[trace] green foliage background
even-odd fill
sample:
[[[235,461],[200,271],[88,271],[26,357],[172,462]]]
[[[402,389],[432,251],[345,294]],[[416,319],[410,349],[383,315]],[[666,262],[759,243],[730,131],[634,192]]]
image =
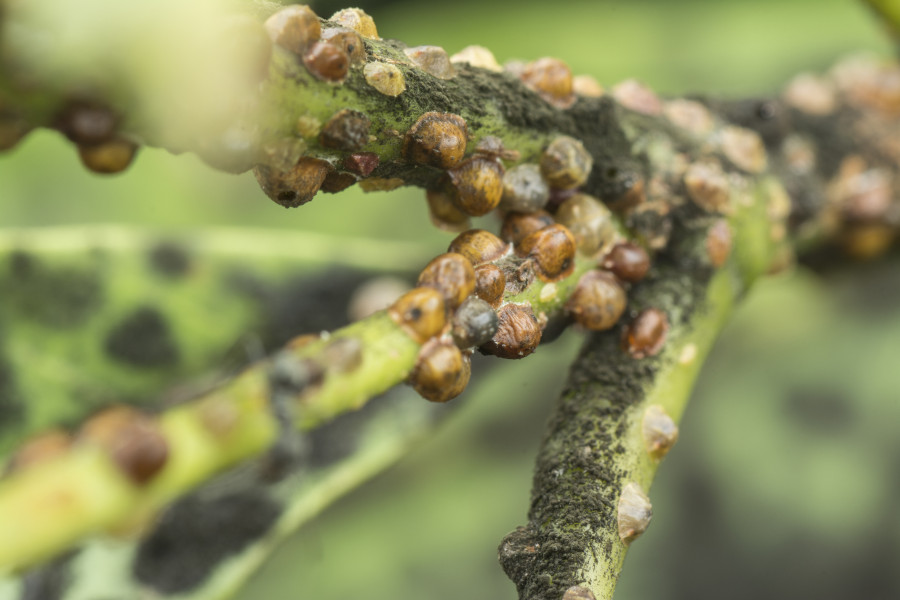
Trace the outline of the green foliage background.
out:
[[[682,428],[682,440],[667,460],[653,489],[654,525],[633,549],[622,578],[619,598],[900,597],[900,577],[893,568],[900,553],[900,526],[895,499],[900,489],[900,446],[894,430],[899,418],[897,359],[900,355],[900,275],[886,267],[868,266],[854,273],[830,273],[824,280],[805,271],[767,281],[751,295],[708,362]],[[434,438],[386,474],[336,505],[290,540],[248,586],[239,598],[400,599],[515,598],[515,593],[495,562],[495,548],[504,534],[526,520],[532,463],[545,420],[581,336],[571,331],[527,361],[506,363],[476,379],[463,409]],[[798,70],[826,68],[844,53],[865,49],[887,54],[888,44],[863,8],[847,0],[613,1],[488,3],[465,0],[442,4],[402,2],[367,6],[383,35],[414,44],[440,44],[452,53],[473,42],[491,47],[500,61],[551,55],[566,59],[576,73],[590,73],[609,86],[626,77],[638,77],[666,95],[695,91],[732,96],[770,92]],[[91,223],[123,223],[185,229],[215,225],[250,226],[422,242],[440,253],[452,236],[431,228],[421,190],[365,195],[355,188],[288,212],[265,199],[251,176],[216,173],[194,158],[145,148],[127,174],[107,179],[84,172],[73,149],[56,134],[40,132],[0,160],[0,220],[6,227]]]

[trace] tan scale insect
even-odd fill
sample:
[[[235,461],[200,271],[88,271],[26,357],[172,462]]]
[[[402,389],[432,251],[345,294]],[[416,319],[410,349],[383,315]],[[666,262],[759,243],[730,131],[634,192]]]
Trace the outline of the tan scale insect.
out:
[[[543,281],[557,281],[564,278],[570,274],[574,268],[574,261],[576,249],[576,242],[574,236],[564,225],[555,224],[544,228],[525,237],[515,249],[519,256],[527,257],[534,261],[538,277]]]
[[[448,247],[448,252],[454,252],[463,255],[475,266],[488,262],[492,262],[508,254],[511,246],[489,231],[482,229],[472,229],[462,233],[455,238]]]
[[[593,167],[593,159],[580,141],[568,136],[561,136],[554,139],[543,152],[540,159],[541,172],[552,188],[565,190],[574,189],[584,184],[587,180]]]
[[[574,291],[566,304],[566,310],[580,326],[593,331],[603,331],[611,328],[618,322],[625,310],[627,302],[627,297],[625,291],[613,275],[607,272],[596,270],[588,272],[581,276]]]
[[[322,31],[320,22],[316,14],[307,5],[290,5],[274,13],[265,21],[264,26],[272,42],[298,55],[303,55],[310,46],[321,38]]]
[[[629,482],[624,486],[620,496],[617,510],[618,532],[621,540],[627,545],[631,543],[646,531],[652,518],[652,506],[641,486],[634,482]]]
[[[465,120],[458,115],[448,113],[428,112],[421,116],[405,135],[403,146],[403,154],[406,159],[412,162],[444,169],[450,169],[459,165],[463,159],[468,139],[468,130]]]
[[[421,273],[418,279],[418,285],[422,287],[430,287],[440,292],[444,299],[444,304],[449,311],[454,311],[475,289],[475,273],[471,262],[461,254],[451,252],[440,255],[428,263]]]
[[[389,317],[398,325],[417,343],[422,343],[439,334],[444,328],[446,324],[446,313],[444,299],[440,292],[430,287],[417,287],[403,295],[394,302],[388,310]]]
[[[432,339],[423,345],[419,353],[416,364],[409,378],[410,385],[424,398],[433,402],[446,402],[456,397],[463,392],[471,376],[471,363],[469,355],[462,353],[458,347],[448,340]]]
[[[615,238],[617,234],[611,211],[597,199],[585,194],[578,193],[562,202],[555,213],[555,218],[558,223],[567,227],[575,238],[579,250],[588,255],[592,255],[598,251],[608,246]]]
[[[366,82],[372,87],[382,94],[392,97],[398,96],[406,90],[405,77],[402,71],[394,65],[387,63],[377,61],[373,61],[366,64],[363,71]]]

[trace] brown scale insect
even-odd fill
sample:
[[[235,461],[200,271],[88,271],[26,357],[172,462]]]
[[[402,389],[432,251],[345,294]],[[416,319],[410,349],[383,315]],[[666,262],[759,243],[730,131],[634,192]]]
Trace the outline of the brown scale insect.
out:
[[[369,176],[375,169],[379,165],[380,159],[377,154],[370,152],[358,152],[348,155],[343,161],[343,167],[357,175],[364,177]]]
[[[63,455],[69,450],[73,441],[70,434],[62,430],[51,430],[33,437],[25,442],[12,456],[6,466],[6,475],[46,462]]]
[[[88,146],[78,146],[79,157],[83,165],[88,169],[99,174],[117,174],[127,169],[131,165],[139,147],[131,141],[121,138],[114,138],[100,144]]]
[[[503,167],[495,160],[475,157],[464,162],[458,167],[448,171],[455,193],[453,198],[458,207],[467,214],[474,216],[483,216],[498,206],[502,196],[503,188]]]
[[[642,433],[648,453],[656,460],[660,460],[665,456],[678,440],[679,428],[661,405],[651,405],[645,410],[642,422]]]
[[[567,227],[573,235],[579,248],[583,253],[591,255],[608,245],[616,237],[616,232],[611,211],[598,200],[586,194],[579,193],[572,196],[560,204],[555,214],[555,221]]]
[[[344,49],[328,42],[319,41],[313,43],[306,52],[303,57],[304,64],[309,72],[318,79],[328,82],[341,83],[348,75],[350,63],[350,57]]]
[[[372,17],[363,10],[359,8],[346,8],[338,11],[331,16],[329,20],[339,24],[347,28],[354,30],[362,36],[376,40],[380,39],[378,35],[376,26]]]
[[[366,49],[361,37],[357,32],[351,29],[343,27],[335,27],[323,30],[320,38],[325,41],[334,45],[344,50],[347,54],[350,60],[351,65],[360,65],[366,62]]]
[[[449,340],[434,339],[427,342],[420,351],[415,365],[408,381],[413,388],[424,398],[433,402],[446,402],[456,397],[463,392],[471,376],[471,363],[469,355],[463,353]]]
[[[519,152],[505,148],[501,139],[495,136],[488,135],[480,139],[477,143],[475,149],[475,153],[482,158],[495,159],[501,159],[511,161],[517,161],[521,156]]]
[[[658,115],[662,113],[663,109],[662,103],[658,96],[651,90],[643,84],[633,79],[628,79],[614,86],[612,92],[613,98],[623,106],[633,111],[649,115]]]
[[[323,147],[345,151],[354,151],[359,150],[368,143],[369,132],[371,123],[367,116],[360,112],[348,109],[342,109],[333,115],[320,131],[319,136],[319,141]]]
[[[119,121],[118,115],[108,107],[97,103],[86,101],[71,101],[57,116],[55,120],[56,127],[72,142],[80,146],[94,146],[111,140],[115,135]]]
[[[469,215],[462,211],[453,201],[451,195],[444,191],[440,190],[426,190],[426,197],[429,208],[430,219],[435,226],[445,231],[460,232],[468,230],[471,226]]]
[[[630,242],[623,242],[615,245],[603,260],[603,266],[621,280],[633,283],[640,281],[645,277],[649,270],[650,260],[648,253],[642,247]]]
[[[446,308],[450,311],[454,310],[475,290],[475,275],[473,267],[470,261],[460,254],[450,252],[436,257],[424,268],[418,279],[418,285],[422,287],[430,287],[440,292],[443,297]]]
[[[446,80],[454,77],[456,73],[445,50],[439,46],[426,45],[414,47],[404,49],[404,52],[409,59],[425,72],[437,78]]]
[[[629,482],[623,487],[617,509],[617,522],[620,539],[627,545],[631,543],[646,531],[652,519],[652,506],[648,497],[641,487],[636,482]]]
[[[440,292],[430,287],[417,287],[403,295],[392,304],[388,311],[389,316],[396,323],[415,341],[420,344],[437,335],[443,330],[446,324],[446,313],[444,299]]]
[[[544,228],[525,237],[516,248],[516,252],[520,256],[529,258],[535,263],[537,276],[543,281],[557,281],[564,278],[570,274],[574,268],[574,260],[576,249],[576,241],[570,231],[563,225],[556,224]]]
[[[537,93],[546,101],[556,107],[564,109],[572,106],[575,101],[572,72],[566,63],[558,59],[548,57],[544,57],[528,64],[524,68],[520,76],[524,84]]]
[[[501,200],[499,206],[502,210],[524,213],[531,213],[541,210],[548,202],[550,195],[549,187],[541,174],[540,167],[535,164],[525,164],[514,167],[505,173],[502,181],[503,187]]]
[[[488,263],[475,267],[476,285],[474,294],[479,298],[496,308],[500,303],[503,297],[506,286],[506,277],[502,270],[495,265]]]
[[[392,64],[377,61],[373,61],[366,64],[363,71],[367,83],[382,94],[392,97],[396,97],[406,90],[405,77],[403,73],[399,68]]]
[[[746,172],[756,174],[763,172],[767,167],[767,155],[763,141],[757,133],[751,130],[735,126],[726,126],[722,131],[720,140],[722,152],[735,166]]]
[[[165,465],[169,456],[168,443],[155,420],[127,406],[116,406],[105,410],[91,418],[83,425],[78,435],[78,442],[94,444],[102,448],[129,479],[139,485],[148,483]]]
[[[599,98],[604,96],[606,92],[602,85],[592,76],[583,74],[573,77],[573,90],[576,95],[591,98]]]
[[[402,155],[408,160],[418,164],[428,165],[443,169],[450,169],[457,166],[461,163],[464,156],[468,138],[468,132],[465,120],[458,115],[447,113],[429,112],[422,115],[410,129],[404,140]]]
[[[684,184],[690,198],[696,205],[708,212],[723,212],[729,207],[730,189],[728,179],[718,164],[709,162],[698,162],[691,165],[686,172],[683,178]]]
[[[502,72],[502,68],[499,64],[491,51],[483,46],[473,45],[464,48],[449,58],[452,64],[467,64],[473,67],[480,68],[495,72]]]
[[[471,229],[456,236],[447,248],[447,252],[455,252],[464,256],[474,265],[495,261],[509,253],[509,245],[492,233],[484,229]]]
[[[566,305],[566,310],[575,320],[579,324],[588,330],[599,331],[610,329],[618,322],[626,307],[627,299],[625,291],[612,274],[594,269],[581,276],[576,287]]]
[[[554,139],[544,151],[540,159],[540,167],[543,176],[553,188],[567,190],[577,188],[586,182],[593,166],[593,159],[579,140],[568,136],[561,136]]]
[[[501,226],[500,236],[502,239],[515,245],[520,244],[523,239],[529,235],[541,229],[554,224],[554,217],[545,211],[541,210],[527,214],[515,212],[511,212],[506,215]]]
[[[668,318],[664,312],[654,307],[641,311],[635,319],[623,330],[622,345],[623,349],[636,359],[641,359],[656,355],[661,351],[664,345],[669,327]]]
[[[461,349],[467,349],[483,345],[491,340],[497,332],[499,325],[499,318],[489,303],[475,296],[469,296],[460,306],[453,316],[451,322],[451,334],[456,345]]]
[[[727,221],[723,219],[719,219],[713,223],[708,230],[705,242],[706,251],[711,264],[717,268],[722,266],[727,260],[730,255],[732,247],[732,233],[729,225]]]
[[[331,169],[331,165],[325,161],[308,157],[302,157],[293,168],[288,171],[280,171],[264,165],[259,165],[254,168],[254,173],[263,191],[275,202],[287,208],[299,206],[308,202],[313,198],[320,188]]]
[[[264,23],[265,28],[272,42],[298,55],[302,55],[311,45],[319,40],[322,34],[321,27],[318,17],[307,5],[290,5],[272,14]]]
[[[580,586],[572,586],[566,590],[561,600],[596,600],[596,597],[590,589]]]
[[[531,354],[536,348],[540,342],[542,331],[530,305],[505,304],[498,312],[499,323],[497,332],[490,342],[480,347],[482,353],[489,354],[508,359],[519,359]]]

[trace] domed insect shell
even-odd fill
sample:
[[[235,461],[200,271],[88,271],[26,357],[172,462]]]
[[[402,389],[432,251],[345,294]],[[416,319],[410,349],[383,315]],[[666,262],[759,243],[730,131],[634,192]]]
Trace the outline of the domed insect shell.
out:
[[[454,77],[456,72],[445,50],[439,46],[426,45],[414,47],[404,49],[404,53],[414,64],[425,72],[435,77],[446,80]]]
[[[322,81],[339,84],[343,82],[349,73],[350,57],[343,47],[324,41],[313,42],[302,58],[307,69],[313,76]]]
[[[7,463],[3,474],[6,475],[36,465],[44,463],[64,455],[72,445],[73,439],[69,433],[58,429],[54,429],[35,436],[27,440],[16,450]]]
[[[282,171],[261,164],[254,168],[254,173],[263,191],[275,202],[287,208],[299,206],[308,202],[312,199],[321,187],[332,166],[325,161],[309,157],[302,157],[294,167],[287,171]]]
[[[78,151],[82,164],[88,169],[99,174],[116,174],[122,172],[130,166],[138,150],[138,145],[122,137],[116,137],[100,144],[86,146],[78,145]]]
[[[635,283],[642,280],[650,269],[650,257],[642,247],[630,242],[623,242],[615,245],[603,260],[603,267],[609,269],[619,280]]]
[[[348,8],[337,11],[328,19],[344,27],[354,30],[362,36],[368,38],[377,40],[381,39],[378,34],[373,18],[360,8]]]
[[[499,318],[489,303],[475,296],[469,296],[460,306],[453,316],[451,323],[451,334],[457,346],[461,349],[466,349],[483,345],[493,338],[499,328]]]
[[[661,351],[665,343],[669,327],[668,319],[666,313],[656,308],[651,308],[641,311],[637,316],[623,331],[622,344],[624,349],[635,359],[642,359],[656,355]]]
[[[639,537],[648,527],[652,518],[652,506],[645,492],[637,483],[629,482],[624,486],[618,503],[617,514],[618,533],[622,541],[627,545]]]
[[[609,246],[616,237],[617,232],[611,211],[598,200],[586,194],[575,194],[560,205],[555,214],[555,220],[569,229],[576,240],[579,250],[585,254],[592,255]]]
[[[473,67],[480,68],[495,72],[502,72],[502,68],[499,64],[491,51],[483,46],[473,45],[464,48],[449,58],[452,64],[467,64]]]
[[[506,277],[504,273],[500,268],[493,264],[488,263],[479,265],[475,268],[476,284],[475,291],[475,295],[486,302],[494,308],[498,307],[503,297],[506,286]]]
[[[448,171],[449,176],[455,192],[452,197],[456,205],[465,213],[474,216],[482,216],[496,208],[500,202],[503,191],[503,168],[497,160],[483,158],[476,156],[466,161],[459,166]]]
[[[552,141],[541,155],[540,164],[541,172],[551,187],[564,190],[574,189],[584,184],[587,180],[593,167],[593,158],[580,141],[568,136],[559,136]]]
[[[570,231],[563,225],[555,224],[535,232],[524,238],[516,249],[516,253],[520,256],[529,258],[535,263],[537,276],[543,281],[553,282],[564,278],[570,274],[574,268],[574,261],[576,249],[576,241]]]
[[[107,409],[91,418],[83,425],[78,435],[78,442],[95,444],[105,451],[125,475],[138,485],[147,484],[165,465],[169,456],[168,443],[156,420],[127,406],[116,406]]]
[[[388,315],[398,325],[415,341],[420,344],[437,335],[443,330],[446,324],[446,312],[444,299],[440,292],[430,287],[417,287],[403,295],[394,302],[388,310]]]
[[[502,239],[515,245],[520,244],[523,239],[529,235],[543,228],[554,224],[554,217],[544,210],[540,210],[535,212],[529,213],[510,212],[505,216],[501,227],[500,236]]]
[[[618,322],[626,307],[627,299],[625,291],[613,275],[607,272],[596,270],[588,272],[581,276],[576,287],[566,305],[566,310],[575,320],[578,324],[589,330],[596,331],[603,331],[611,328]]]
[[[450,252],[434,258],[422,271],[418,280],[418,286],[435,288],[443,297],[445,306],[448,311],[453,311],[469,296],[475,291],[475,275],[473,267],[470,261],[462,255]]]
[[[433,224],[440,229],[459,233],[470,229],[471,225],[469,216],[457,207],[452,198],[452,194],[439,189],[426,190],[426,197],[429,208],[429,215]]]
[[[407,133],[404,139],[402,154],[409,161],[442,169],[452,169],[462,162],[468,140],[468,130],[465,120],[458,115],[448,113],[428,112],[420,117]]]
[[[576,98],[573,89],[573,75],[567,64],[559,59],[544,57],[526,65],[521,73],[520,77],[524,84],[537,93],[547,102],[558,108],[565,109],[571,107],[574,103]]]
[[[503,210],[524,213],[536,212],[545,206],[550,196],[550,190],[548,185],[541,174],[540,167],[535,164],[523,164],[510,169],[504,174],[502,182],[503,186],[502,195],[499,206]]]
[[[405,77],[402,71],[395,65],[378,61],[373,61],[366,64],[363,71],[366,82],[380,93],[387,96],[394,97],[398,96],[406,90]]]
[[[432,339],[423,345],[408,381],[419,394],[426,399],[433,402],[446,402],[456,397],[463,392],[471,376],[471,363],[469,355],[463,353],[451,341],[442,339]]]
[[[479,347],[482,353],[494,355],[501,358],[516,359],[522,358],[534,352],[540,342],[542,333],[540,325],[530,305],[506,304],[498,312],[499,325],[497,331],[490,342]]]
[[[265,28],[272,42],[298,55],[302,55],[312,44],[321,38],[321,27],[318,17],[307,5],[291,5],[283,8],[271,15],[264,23]]]
[[[57,129],[67,137],[70,141],[79,146],[89,146],[101,144],[112,139],[115,135],[120,118],[110,107],[91,101],[74,100],[67,103],[56,117],[54,122]]]
[[[511,246],[490,232],[482,229],[472,229],[459,234],[449,245],[448,252],[458,253],[467,258],[473,265],[477,266],[484,263],[496,261],[509,253]]]
[[[351,29],[343,27],[332,27],[322,31],[321,37],[325,41],[341,48],[346,52],[350,59],[351,65],[363,65],[366,61],[366,49],[363,41],[360,35],[355,31]]]

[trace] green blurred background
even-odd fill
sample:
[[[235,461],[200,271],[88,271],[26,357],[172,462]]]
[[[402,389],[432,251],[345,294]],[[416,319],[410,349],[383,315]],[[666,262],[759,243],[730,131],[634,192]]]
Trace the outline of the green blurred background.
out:
[[[889,266],[869,265],[821,277],[804,271],[768,280],[756,289],[731,323],[705,368],[682,427],[682,440],[665,462],[651,493],[655,510],[653,527],[633,548],[620,583],[619,600],[643,598],[900,598],[900,441],[895,431],[900,420],[900,310],[900,274]],[[496,563],[496,547],[503,535],[526,520],[532,464],[546,418],[581,337],[571,331],[524,362],[506,362],[475,380],[463,409],[432,438],[394,468],[334,506],[288,541],[240,595],[240,599],[403,599],[514,598],[516,594]],[[614,1],[490,3],[467,0],[441,4],[403,2],[362,4],[375,18],[382,36],[399,38],[410,44],[439,44],[452,53],[471,43],[489,46],[500,61],[553,55],[565,59],[576,73],[591,73],[606,86],[633,76],[670,95],[694,91],[731,96],[769,93],[799,69],[824,69],[842,55],[863,49],[888,54],[889,45],[864,7],[848,0]],[[216,173],[194,158],[145,148],[127,174],[106,179],[84,171],[72,147],[55,134],[40,132],[0,159],[0,222],[9,227],[88,223],[122,223],[188,229],[214,225],[263,227],[424,242],[440,253],[452,237],[431,227],[421,190],[364,195],[355,188],[288,212],[265,199],[252,177]],[[312,4],[324,16],[338,5]]]

